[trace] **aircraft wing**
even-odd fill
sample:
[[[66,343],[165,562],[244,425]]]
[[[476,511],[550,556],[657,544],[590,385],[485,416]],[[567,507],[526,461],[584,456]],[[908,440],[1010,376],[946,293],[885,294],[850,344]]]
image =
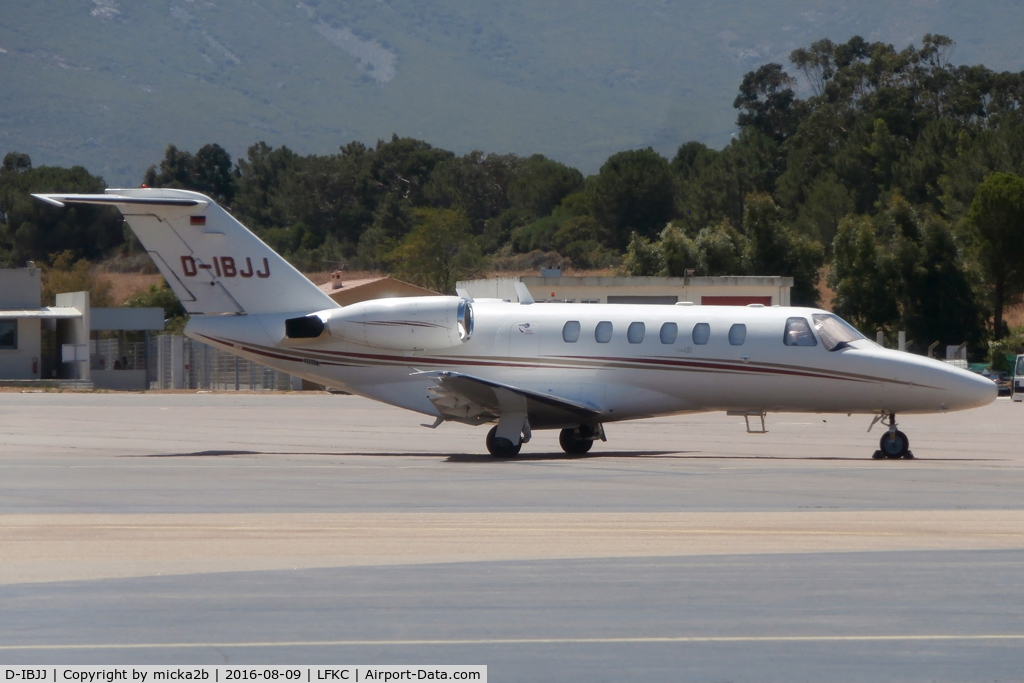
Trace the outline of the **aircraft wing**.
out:
[[[498,419],[503,412],[526,412],[530,425],[535,427],[565,425],[573,425],[598,421],[601,411],[560,397],[519,388],[509,385],[455,372],[439,371],[422,373],[437,378],[437,385],[429,389],[431,395],[430,399],[445,419],[474,424],[480,424]]]

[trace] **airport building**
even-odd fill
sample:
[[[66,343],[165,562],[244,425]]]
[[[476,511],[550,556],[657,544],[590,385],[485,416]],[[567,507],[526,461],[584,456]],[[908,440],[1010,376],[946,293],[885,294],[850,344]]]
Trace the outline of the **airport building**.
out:
[[[562,276],[558,269],[542,270],[540,276],[524,276],[460,281],[456,286],[473,298],[496,298],[516,301],[515,282],[523,282],[537,302],[636,304],[673,304],[681,302],[691,302],[697,305],[744,305],[755,304],[789,306],[793,278],[774,276],[664,277],[616,277]]]
[[[41,306],[41,272],[38,268],[0,269],[0,382],[33,382],[115,389],[144,389],[149,387],[149,373],[144,351],[140,352],[125,339],[125,332],[143,332],[147,341],[150,332],[164,329],[163,310],[159,308],[91,308],[88,292],[57,293],[55,306]],[[138,346],[145,348],[145,342],[137,342]]]

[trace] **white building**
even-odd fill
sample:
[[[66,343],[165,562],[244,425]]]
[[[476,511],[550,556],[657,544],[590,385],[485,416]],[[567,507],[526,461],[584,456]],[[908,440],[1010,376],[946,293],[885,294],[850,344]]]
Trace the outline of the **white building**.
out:
[[[57,330],[58,322],[66,340],[73,343],[82,338],[87,344],[88,338],[81,311],[73,306],[74,301],[59,300],[57,307],[41,307],[41,272],[35,268],[0,270],[0,379],[21,380],[36,380],[46,376],[44,367],[48,359],[42,353],[42,329]]]
[[[745,305],[756,303],[767,305],[789,306],[793,278],[772,276],[670,277],[607,277],[519,276],[515,277],[459,281],[457,288],[475,298],[495,298],[516,300],[515,282],[523,282],[537,302],[636,304],[673,304],[687,301],[699,305]]]
[[[36,267],[20,269],[0,269],[0,381],[19,382],[67,380],[88,383],[101,388],[144,389],[148,387],[147,367],[112,372],[104,363],[94,370],[97,359],[90,338],[100,331],[147,331],[164,329],[163,310],[159,308],[129,308],[91,309],[88,292],[61,293],[56,296],[56,306],[41,306],[41,272]]]

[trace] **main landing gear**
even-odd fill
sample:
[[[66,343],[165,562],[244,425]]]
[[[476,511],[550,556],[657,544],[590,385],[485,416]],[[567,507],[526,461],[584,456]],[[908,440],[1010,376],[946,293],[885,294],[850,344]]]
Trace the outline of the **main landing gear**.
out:
[[[583,424],[574,429],[572,428],[562,429],[559,435],[559,445],[566,454],[575,455],[579,455],[587,453],[592,447],[595,440],[598,439],[605,440],[603,425],[592,426]]]
[[[606,440],[603,425],[588,425],[584,424],[574,428],[562,429],[559,435],[559,444],[564,452],[571,455],[581,455],[590,451],[595,440]],[[513,457],[519,454],[525,438],[514,444],[510,439],[497,436],[498,426],[490,428],[486,438],[486,446],[489,453],[497,457]]]
[[[905,434],[897,429],[896,414],[884,413],[872,421],[872,427],[878,420],[888,427],[888,431],[880,437],[879,450],[875,451],[872,457],[876,459],[913,459],[914,455],[909,449],[909,439]]]
[[[486,446],[489,453],[497,457],[514,457],[520,452],[522,445],[522,440],[515,444],[510,440],[506,438],[497,436],[497,426],[490,428],[486,438]]]

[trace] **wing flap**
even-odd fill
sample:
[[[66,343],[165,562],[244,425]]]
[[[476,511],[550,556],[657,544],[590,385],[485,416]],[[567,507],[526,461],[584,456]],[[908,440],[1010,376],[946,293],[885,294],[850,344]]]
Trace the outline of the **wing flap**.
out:
[[[599,410],[556,396],[524,389],[498,382],[460,373],[440,371],[423,373],[437,378],[437,385],[430,390],[432,402],[445,418],[471,424],[479,424],[497,419],[515,403],[518,411],[525,402],[525,411],[532,427],[548,427],[598,422],[601,414]]]

